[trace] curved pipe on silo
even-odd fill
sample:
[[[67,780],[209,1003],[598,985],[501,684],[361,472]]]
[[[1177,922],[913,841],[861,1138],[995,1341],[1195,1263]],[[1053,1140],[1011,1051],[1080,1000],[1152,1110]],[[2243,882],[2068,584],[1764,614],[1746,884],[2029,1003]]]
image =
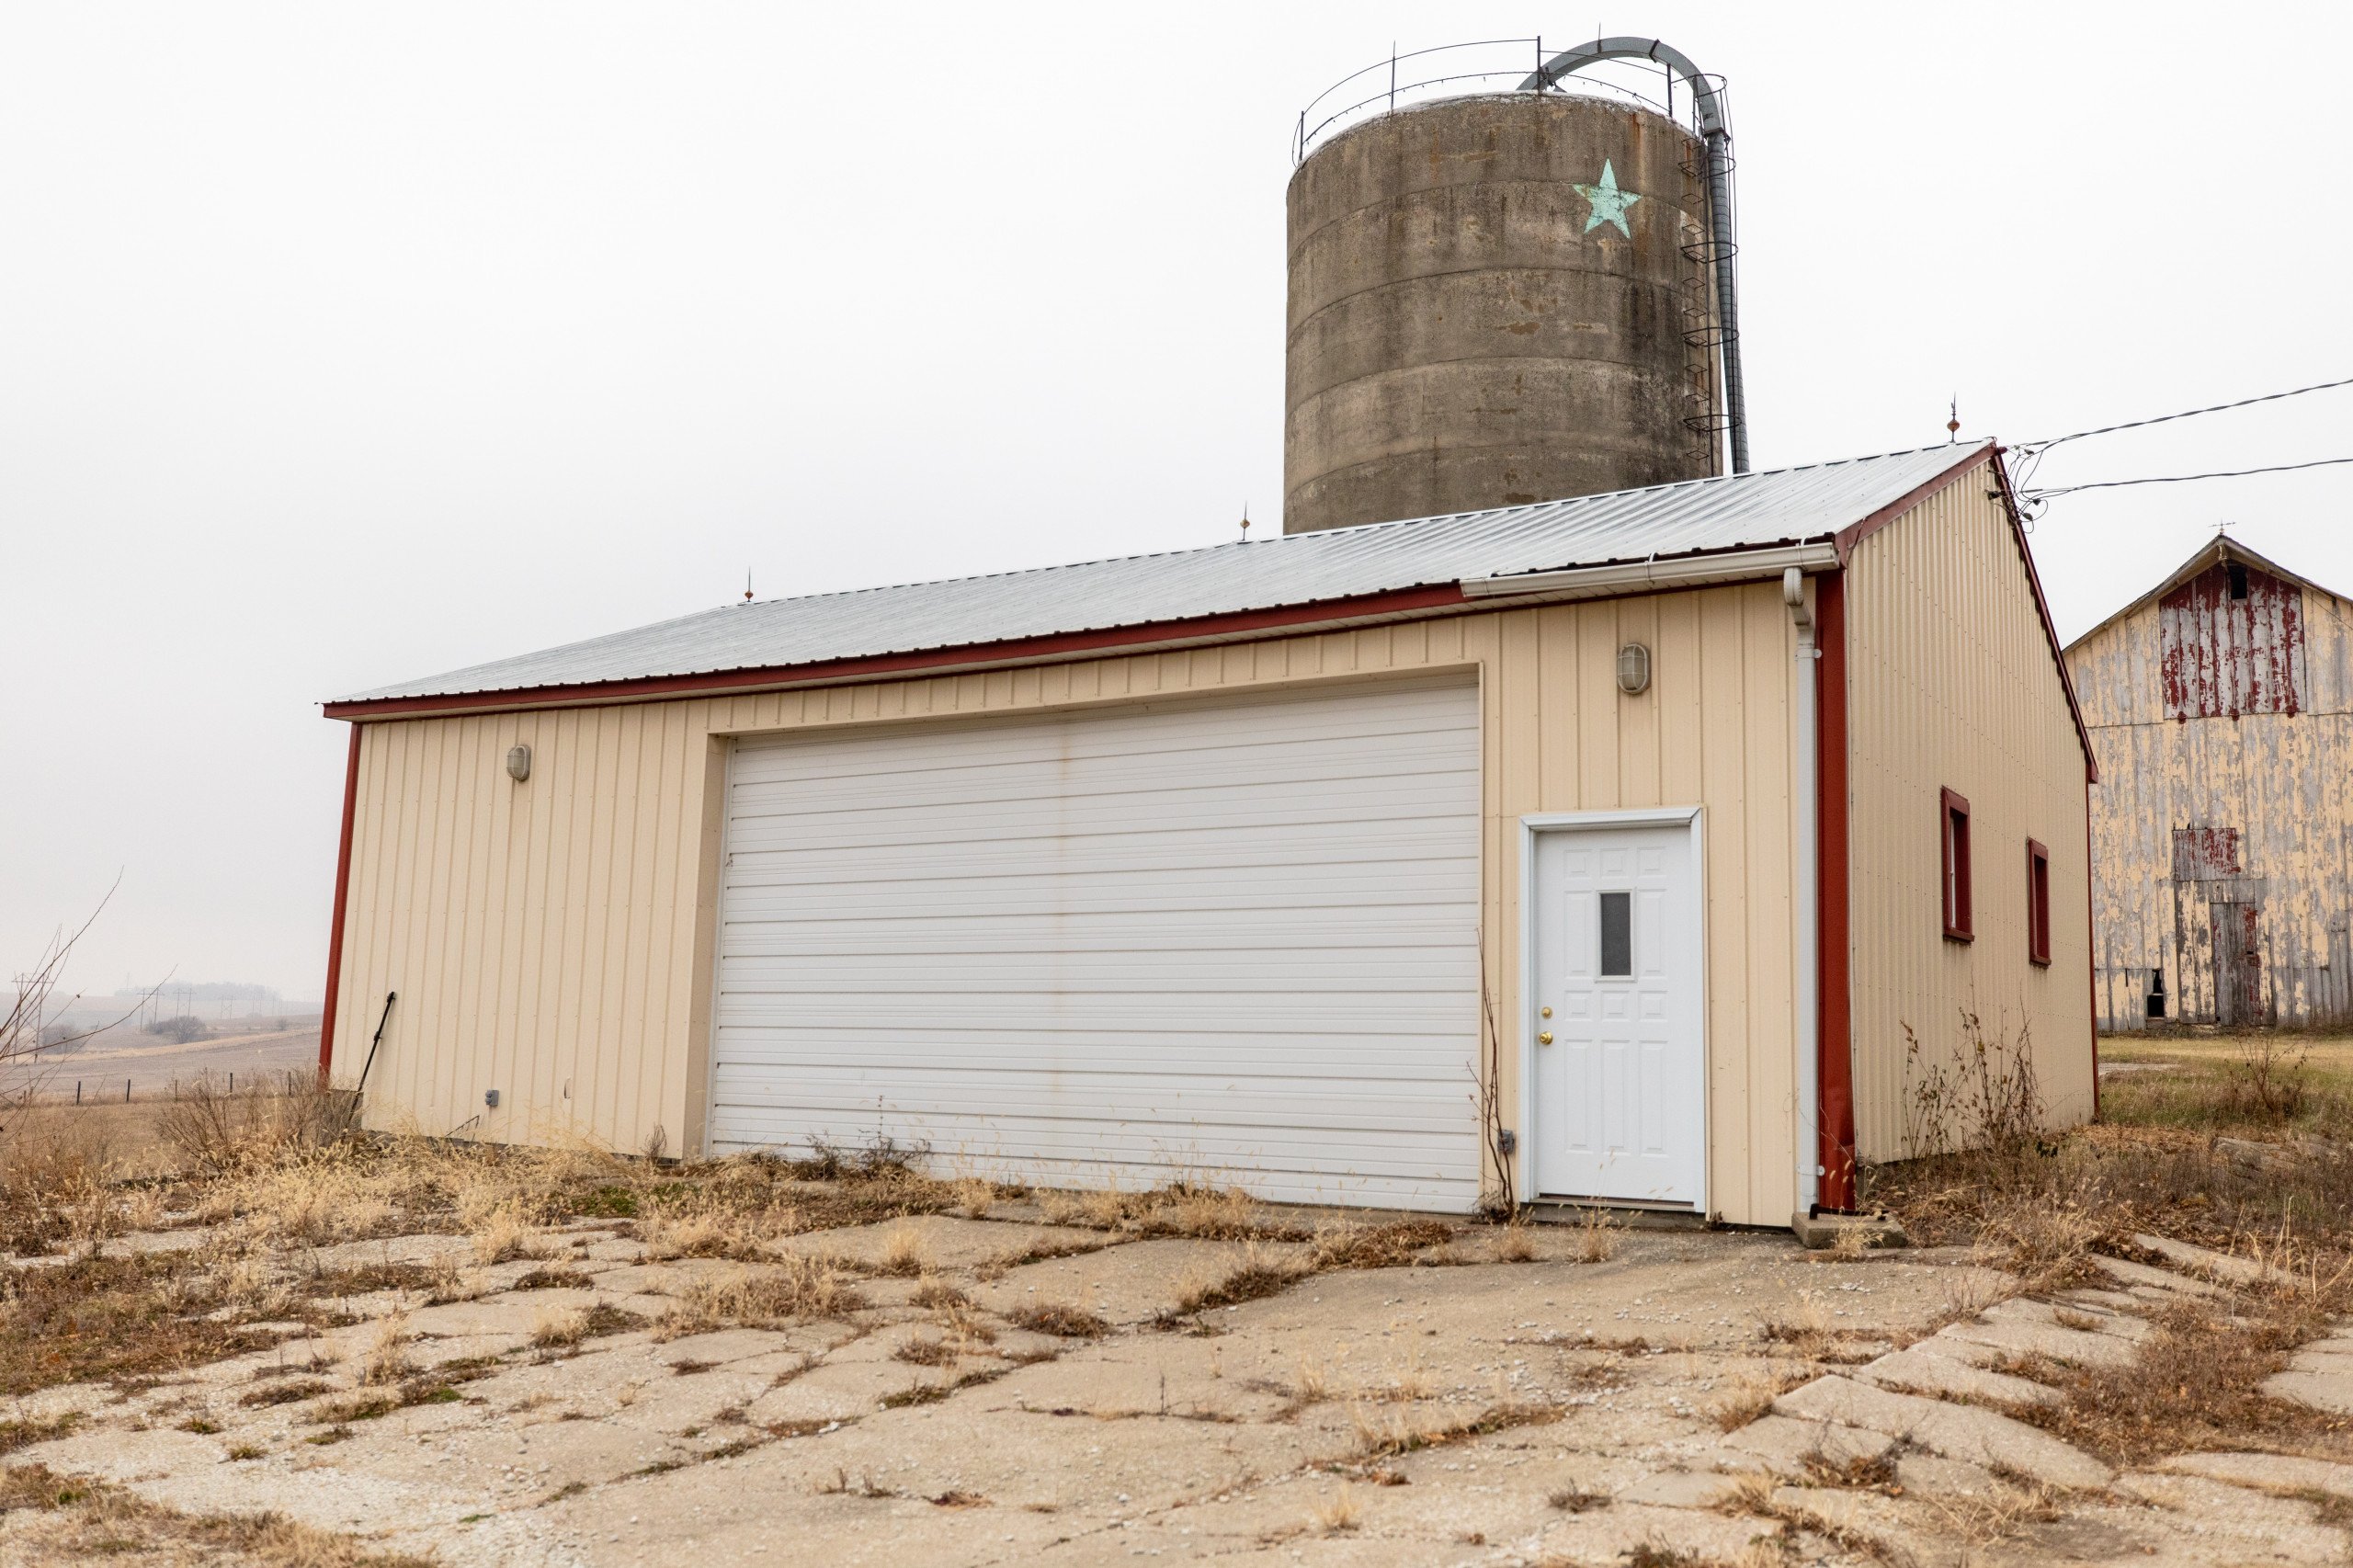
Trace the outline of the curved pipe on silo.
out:
[[[1745,410],[1745,395],[1738,346],[1738,323],[1730,189],[1730,133],[1718,91],[1688,57],[1657,39],[1618,37],[1578,45],[1555,56],[1520,85],[1523,91],[1541,91],[1589,65],[1614,59],[1644,59],[1679,74],[1691,90],[1708,153],[1711,243],[1715,252],[1714,277],[1722,335],[1721,354],[1732,465],[1735,472],[1750,472]]]

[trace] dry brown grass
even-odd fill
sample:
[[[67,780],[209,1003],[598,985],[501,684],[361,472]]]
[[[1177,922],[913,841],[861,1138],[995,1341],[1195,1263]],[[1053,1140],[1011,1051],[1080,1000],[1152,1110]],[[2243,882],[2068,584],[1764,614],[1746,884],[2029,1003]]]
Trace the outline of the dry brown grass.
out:
[[[1316,1233],[1311,1261],[1313,1270],[1368,1269],[1407,1266],[1429,1249],[1453,1240],[1459,1233],[1459,1227],[1432,1220],[1408,1220],[1371,1225],[1344,1223],[1328,1227]]]
[[[769,1267],[738,1267],[726,1274],[699,1277],[685,1285],[659,1326],[662,1337],[672,1338],[725,1326],[773,1326],[792,1322],[845,1315],[864,1306],[863,1298],[830,1260],[790,1256]]]
[[[567,1347],[577,1345],[587,1337],[591,1330],[592,1321],[589,1310],[582,1307],[560,1307],[543,1310],[535,1314],[529,1343],[536,1347],[544,1349]]]
[[[2110,1092],[2106,1108],[2110,1118],[2150,1117],[2143,1124],[2101,1124],[2044,1138],[2009,1138],[1994,1146],[1868,1172],[1874,1195],[1886,1199],[1915,1238],[1973,1244],[2022,1290],[2038,1293],[2096,1278],[2094,1253],[2135,1254],[2130,1236],[2145,1231],[2281,1266],[2280,1282],[2213,1299],[2186,1299],[2159,1312],[2133,1366],[2108,1370],[2041,1366],[2031,1370],[2067,1396],[2063,1403],[2019,1414],[2119,1462],[2139,1462],[2194,1446],[2270,1447],[2353,1458],[2353,1441],[2340,1422],[2260,1395],[2258,1386],[2294,1349],[2353,1307],[2353,1148],[2304,1133],[2305,1126],[2353,1124],[2337,1089],[2315,1085],[2290,1107],[2277,1097],[2268,1119],[2228,1074],[2185,1076],[2157,1091]],[[2231,1126],[2258,1141],[2229,1146],[2187,1125]],[[1957,1302],[1948,1316],[1967,1314],[1984,1302]]]
[[[323,1088],[314,1072],[292,1069],[250,1078],[245,1088],[233,1091],[209,1071],[191,1083],[176,1085],[173,1099],[158,1109],[154,1123],[156,1135],[176,1156],[183,1171],[222,1176],[256,1167],[283,1164],[290,1154],[333,1143],[343,1137],[354,1124],[358,1102],[350,1095]]]
[[[1518,1426],[1549,1424],[1561,1420],[1565,1413],[1558,1406],[1532,1402],[1503,1401],[1490,1406],[1475,1416],[1426,1419],[1409,1409],[1395,1405],[1376,1408],[1360,1403],[1349,1408],[1357,1436],[1358,1457],[1368,1459],[1393,1456],[1481,1437]]]
[[[0,1268],[0,1393],[19,1394],[69,1381],[140,1379],[175,1372],[270,1343],[204,1314],[222,1304],[216,1283],[197,1257],[182,1253],[122,1258],[93,1257],[28,1268]]]
[[[1149,1236],[1188,1236],[1209,1240],[1305,1240],[1298,1228],[1270,1217],[1241,1187],[1217,1187],[1180,1181],[1140,1192],[1111,1188],[1078,1192],[1046,1192],[1039,1195],[1040,1205],[1050,1221]]]
[[[1621,1228],[1617,1220],[1605,1210],[1588,1207],[1581,1212],[1577,1227],[1576,1256],[1580,1262],[1595,1264],[1611,1260],[1619,1252]]]
[[[2353,1435],[2343,1419],[2260,1392],[2262,1381],[2285,1367],[2296,1346],[2329,1332],[2336,1317],[2352,1304],[2342,1280],[2308,1276],[2301,1282],[2244,1288],[2217,1298],[2184,1297],[2157,1314],[2133,1364],[2109,1369],[2036,1363],[2028,1373],[2063,1393],[2064,1403],[2018,1412],[2020,1415],[2118,1463],[2144,1463],[2168,1454],[2201,1448],[2263,1448],[2341,1460],[2353,1458]]]
[[[112,1559],[165,1562],[232,1562],[256,1568],[432,1568],[427,1559],[373,1551],[349,1537],[324,1531],[274,1514],[196,1515],[146,1501],[125,1489],[85,1478],[65,1478],[40,1466],[13,1466],[0,1473],[0,1515],[12,1515],[11,1543],[26,1561],[85,1562]]]
[[[1076,1304],[1043,1300],[1015,1307],[1003,1314],[1007,1322],[1021,1329],[1063,1338],[1096,1338],[1108,1333],[1110,1325],[1098,1315]]]
[[[892,1351],[892,1358],[915,1365],[932,1367],[950,1365],[958,1358],[958,1348],[943,1338],[928,1335],[911,1337]]]
[[[1497,1230],[1492,1254],[1497,1262],[1518,1263],[1530,1261],[1536,1257],[1538,1250],[1532,1228],[1522,1219],[1516,1217]]]
[[[1233,1306],[1281,1293],[1312,1272],[1312,1261],[1283,1256],[1253,1243],[1237,1257],[1208,1265],[1207,1276],[1190,1275],[1180,1284],[1175,1312],[1183,1316],[1222,1307]]]
[[[892,1226],[884,1235],[880,1254],[871,1267],[874,1272],[889,1277],[914,1278],[930,1273],[935,1266],[928,1244],[919,1231],[904,1223]]]
[[[1775,1401],[1784,1392],[1812,1380],[1816,1375],[1808,1369],[1749,1368],[1729,1380],[1710,1405],[1708,1413],[1720,1431],[1733,1432],[1769,1413]]]
[[[1310,1507],[1310,1524],[1318,1533],[1328,1536],[1355,1531],[1362,1521],[1362,1509],[1352,1489],[1344,1485],[1336,1494]]]
[[[413,1375],[416,1369],[405,1349],[414,1337],[406,1310],[397,1310],[380,1319],[369,1347],[358,1365],[358,1381],[364,1387],[378,1387],[395,1384]]]

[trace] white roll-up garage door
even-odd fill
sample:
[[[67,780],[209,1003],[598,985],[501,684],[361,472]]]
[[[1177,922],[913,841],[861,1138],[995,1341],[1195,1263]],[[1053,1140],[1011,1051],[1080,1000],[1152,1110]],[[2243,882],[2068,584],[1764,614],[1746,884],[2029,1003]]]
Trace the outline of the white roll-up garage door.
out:
[[[928,1146],[934,1167],[1055,1186],[1142,1185],[1177,1177],[1238,1183],[1267,1199],[1466,1210],[1477,1199],[1479,1145],[1473,1077],[1479,1035],[1478,710],[1475,687],[1459,676],[976,721],[948,720],[743,740],[731,759],[710,1126],[713,1151],[894,1142]]]

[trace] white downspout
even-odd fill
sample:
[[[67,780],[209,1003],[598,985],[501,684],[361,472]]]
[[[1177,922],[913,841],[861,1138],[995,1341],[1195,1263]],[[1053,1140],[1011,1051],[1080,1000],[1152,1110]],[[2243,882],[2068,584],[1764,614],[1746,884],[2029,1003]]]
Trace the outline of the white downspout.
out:
[[[1819,1200],[1819,1062],[1817,692],[1815,627],[1806,603],[1804,573],[1793,565],[1783,572],[1782,591],[1797,631],[1792,779],[1794,831],[1793,873],[1797,1018],[1796,1162],[1800,1214],[1811,1215]]]

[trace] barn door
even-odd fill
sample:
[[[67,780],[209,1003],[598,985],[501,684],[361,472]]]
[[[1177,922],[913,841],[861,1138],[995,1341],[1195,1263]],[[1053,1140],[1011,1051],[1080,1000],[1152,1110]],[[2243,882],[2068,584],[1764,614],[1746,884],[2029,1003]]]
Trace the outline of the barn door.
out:
[[[2216,1022],[2222,1027],[2254,1027],[2264,1023],[2260,951],[2258,937],[2259,907],[2252,904],[2210,904],[2216,991]]]

